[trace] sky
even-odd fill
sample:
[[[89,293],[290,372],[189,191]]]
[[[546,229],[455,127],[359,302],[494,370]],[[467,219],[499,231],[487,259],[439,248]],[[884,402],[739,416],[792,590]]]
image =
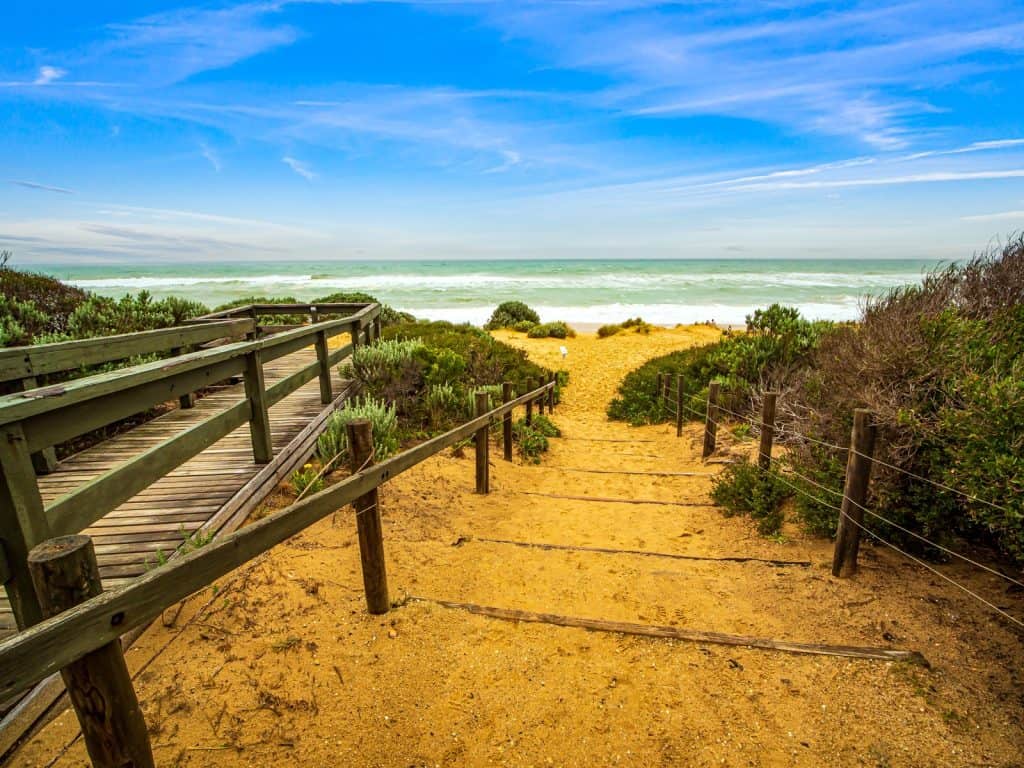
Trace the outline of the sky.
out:
[[[1024,3],[999,0],[880,2],[569,0],[546,2],[425,0],[292,2],[285,0],[203,3],[5,0],[0,43],[0,247],[14,251],[14,263],[131,263],[216,260],[696,257],[961,258],[994,245],[1024,226]]]

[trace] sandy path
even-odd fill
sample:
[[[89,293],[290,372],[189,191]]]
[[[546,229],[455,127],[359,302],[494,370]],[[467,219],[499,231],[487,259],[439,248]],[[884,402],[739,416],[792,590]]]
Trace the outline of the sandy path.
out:
[[[899,664],[800,656],[499,621],[413,601],[379,618],[364,613],[351,512],[345,510],[224,580],[216,597],[208,591],[191,599],[168,627],[156,625],[128,655],[133,668],[153,660],[137,678],[159,765],[224,766],[288,763],[316,766],[591,765],[907,766],[1018,765],[1023,744],[1019,639],[953,589],[884,553],[868,547],[858,579],[841,583],[829,575],[830,546],[791,531],[780,541],[758,538],[743,519],[727,519],[706,503],[708,478],[589,474],[576,469],[713,472],[699,460],[699,427],[689,426],[681,440],[666,426],[635,429],[605,420],[604,409],[623,373],[650,357],[709,338],[714,331],[700,327],[598,340],[587,334],[567,343],[572,383],[554,417],[564,432],[540,466],[506,464],[495,451],[490,497],[473,495],[473,456],[438,456],[399,478],[382,492],[391,593],[573,615],[808,641],[906,647],[922,650],[934,665],[931,671]],[[552,551],[485,542],[485,538],[713,556],[736,555],[812,561],[811,568],[694,561],[572,551]],[[75,732],[73,716],[66,713],[18,756],[15,765],[47,765]],[[685,505],[634,505],[573,501],[523,494],[527,490],[547,494],[659,499]],[[510,338],[540,362],[561,365],[557,341]],[[1019,611],[1021,599],[1002,595],[992,580],[975,578],[970,584]],[[55,764],[82,765],[85,752],[77,742]]]

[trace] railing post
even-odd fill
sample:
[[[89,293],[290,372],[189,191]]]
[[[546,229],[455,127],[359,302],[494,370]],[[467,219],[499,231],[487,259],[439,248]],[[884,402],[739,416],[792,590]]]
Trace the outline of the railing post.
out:
[[[382,321],[379,315],[373,321],[375,332],[375,340],[380,340],[382,333]]]
[[[543,416],[545,413],[545,409],[547,398],[547,391],[541,393],[538,399],[538,415]],[[543,387],[545,379],[542,376],[537,379],[537,387]]]
[[[555,402],[555,392],[557,375],[553,373],[549,375],[549,384],[552,385],[548,392],[548,407],[549,413],[553,413]]]
[[[364,587],[368,611],[371,615],[387,613],[390,607],[378,490],[374,489],[353,502],[356,518]],[[349,422],[346,426],[350,457],[350,467],[353,474],[365,470],[374,464],[374,447],[371,422],[365,419]]]
[[[89,756],[95,768],[151,768],[154,764],[148,733],[124,658],[120,641],[114,640],[84,655],[61,670],[63,680],[78,719]],[[92,541],[88,536],[74,535],[49,540],[33,548],[28,561],[38,598],[46,617],[54,616],[103,592]]]
[[[266,396],[264,375],[260,349],[255,349],[245,356],[244,384],[246,396],[251,406],[250,432],[255,464],[268,464],[273,458],[272,440]]]
[[[503,415],[503,443],[504,459],[512,462],[513,454],[512,412],[510,410]],[[513,399],[512,386],[511,382],[505,381],[502,386],[502,393],[503,403],[508,403]]]
[[[771,466],[773,444],[775,429],[776,408],[778,393],[772,392],[766,392],[763,396],[761,415],[761,432],[758,459],[758,465],[764,471],[768,471]]]
[[[532,425],[533,419],[533,404],[532,399],[528,399],[526,403],[525,422],[527,426]],[[535,387],[535,382],[533,378],[526,378],[526,393],[532,392]]]
[[[485,424],[475,432],[476,486],[476,492],[480,494],[489,494],[489,425]],[[477,392],[475,396],[475,410],[478,417],[484,415],[490,410],[489,403],[489,395],[485,392]]]
[[[720,392],[720,382],[710,382],[707,403],[706,419],[702,458],[707,459],[715,450],[717,437],[718,403]]]
[[[319,364],[319,383],[321,400],[322,404],[328,404],[333,401],[333,397],[329,357],[327,331],[318,331],[316,335],[315,344],[316,351]]]
[[[320,322],[319,309],[314,305],[310,305],[310,309],[311,323],[314,324]]]
[[[181,408],[186,409],[194,407],[196,399],[194,392],[188,392],[179,396],[179,404]],[[172,357],[176,357],[188,352],[188,348],[175,347],[170,350],[170,354]]]
[[[28,452],[24,432],[19,424],[9,424],[0,431],[0,542],[7,565],[4,584],[17,625],[22,630],[42,620],[43,615],[33,587],[27,561],[31,548],[51,536],[31,457]]]
[[[350,330],[351,338],[351,345],[354,351],[361,346],[361,326],[359,322],[354,320]]]
[[[872,421],[872,413],[864,409],[855,409],[840,515],[835,545],[832,572],[833,576],[846,578],[856,574],[861,528],[869,484],[876,437],[876,428]]]
[[[676,377],[676,436],[681,438],[683,427],[683,374],[677,374]]]
[[[247,313],[253,321],[253,330],[246,333],[246,339],[250,341],[257,340],[259,333],[258,318],[258,314],[255,307],[251,307]]]
[[[657,375],[656,396],[656,400],[660,401],[663,396],[664,387],[663,386],[663,381],[665,374],[660,371]]]
[[[36,474],[43,475],[50,474],[56,470],[58,464],[54,447],[50,446],[34,453],[31,456],[32,463]],[[34,389],[39,385],[36,376],[31,376],[20,380],[19,384],[22,391]]]

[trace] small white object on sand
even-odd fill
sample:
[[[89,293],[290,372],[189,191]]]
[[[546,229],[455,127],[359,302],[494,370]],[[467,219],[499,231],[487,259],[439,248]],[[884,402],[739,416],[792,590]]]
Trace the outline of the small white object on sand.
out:
[[[568,351],[566,347],[567,346],[562,345],[561,347],[560,345],[560,352],[563,359],[567,357]]]

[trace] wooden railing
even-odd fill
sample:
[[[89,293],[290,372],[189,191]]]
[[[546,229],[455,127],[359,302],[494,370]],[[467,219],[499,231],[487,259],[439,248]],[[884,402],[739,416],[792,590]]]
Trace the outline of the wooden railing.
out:
[[[77,373],[88,367],[127,359],[138,356],[167,352],[174,356],[189,352],[197,346],[216,341],[244,338],[251,335],[257,326],[250,318],[228,318],[193,325],[47,344],[0,348],[0,391],[13,392],[37,389],[42,377],[75,378],[67,375]],[[56,465],[56,454],[50,446],[33,454],[33,463],[39,475],[52,472]],[[194,399],[190,392],[179,397],[182,408],[192,407]]]
[[[360,470],[339,483],[171,561],[118,588],[98,594],[37,623],[0,644],[0,697],[22,690],[61,669],[68,685],[74,686],[79,665],[91,665],[98,652],[120,655],[119,637],[134,628],[143,626],[165,609],[350,503],[354,503],[358,511],[380,515],[376,503],[367,506],[365,498],[386,482],[443,450],[474,436],[478,451],[487,452],[489,428],[502,422],[507,459],[511,459],[511,419],[514,408],[545,404],[554,407],[556,383],[553,378],[512,400],[510,386],[503,387],[504,403],[445,433],[377,464],[362,461]],[[103,705],[104,721],[99,727],[138,734],[143,743],[119,745],[127,751],[149,752],[144,728],[138,729],[139,709],[128,706],[135,698],[126,669],[108,674],[103,684],[116,692]],[[52,572],[62,551],[81,565],[82,572],[93,573],[95,566],[85,537],[51,540],[33,552],[38,591],[46,593],[44,572]],[[374,552],[363,549],[364,582],[370,611],[387,610],[387,601],[378,599],[386,593],[381,536],[375,544],[360,531],[360,547],[378,547]],[[477,490],[482,493],[488,492],[488,461],[477,453]],[[373,454],[364,445],[359,449],[368,456]],[[71,702],[80,701],[72,691]],[[91,716],[79,710],[79,718]],[[377,565],[371,574],[368,563]]]
[[[314,378],[319,377],[322,403],[332,402],[330,370],[359,344],[372,341],[378,332],[379,304],[362,305],[349,317],[323,321],[266,337],[183,354],[179,356],[0,397],[0,571],[18,626],[24,629],[43,618],[28,572],[27,557],[32,547],[49,538],[80,531],[237,428],[249,422],[255,463],[266,463],[272,460],[271,435],[267,409]],[[102,474],[49,504],[43,503],[33,465],[32,454],[148,409],[156,405],[239,375],[244,376],[245,399]],[[264,385],[263,364],[313,345],[317,348],[317,359],[268,387]],[[351,343],[329,351],[328,339],[343,333],[351,334]],[[251,319],[236,328],[254,329]]]

